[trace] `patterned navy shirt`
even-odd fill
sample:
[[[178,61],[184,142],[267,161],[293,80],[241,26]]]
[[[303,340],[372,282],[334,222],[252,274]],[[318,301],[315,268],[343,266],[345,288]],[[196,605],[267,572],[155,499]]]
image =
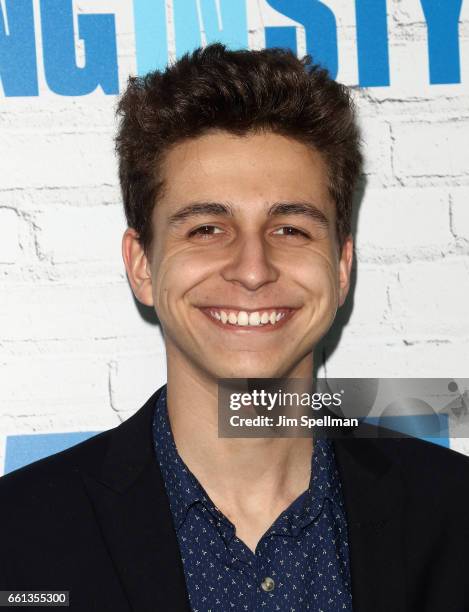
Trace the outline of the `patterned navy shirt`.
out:
[[[234,525],[215,506],[201,485],[179,456],[172,433],[167,410],[165,385],[156,402],[153,429],[156,452],[169,500],[182,558],[188,594],[193,612],[263,611],[299,612],[309,610],[316,612],[352,611],[352,605],[346,520],[339,475],[336,468],[333,447],[329,440],[319,439],[315,441],[312,459],[312,475],[308,489],[295,500],[275,521],[258,542],[255,553],[236,537]]]

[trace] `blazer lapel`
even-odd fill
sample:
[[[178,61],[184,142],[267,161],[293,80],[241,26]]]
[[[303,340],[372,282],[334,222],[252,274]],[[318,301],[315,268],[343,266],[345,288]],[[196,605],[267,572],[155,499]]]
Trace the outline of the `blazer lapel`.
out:
[[[405,581],[402,520],[403,504],[403,492],[402,483],[397,463],[393,463],[380,448],[380,440],[369,438],[342,438],[334,441],[337,462],[342,481],[348,524],[352,587],[352,599],[353,609],[359,612],[402,612],[406,609],[405,602]]]
[[[138,612],[169,610],[173,612],[190,612],[181,557],[162,477],[154,452],[151,426],[154,405],[160,388],[138,412],[114,430],[110,436],[108,450],[103,463],[92,473],[82,474],[87,491],[92,501],[101,531],[131,607]]]

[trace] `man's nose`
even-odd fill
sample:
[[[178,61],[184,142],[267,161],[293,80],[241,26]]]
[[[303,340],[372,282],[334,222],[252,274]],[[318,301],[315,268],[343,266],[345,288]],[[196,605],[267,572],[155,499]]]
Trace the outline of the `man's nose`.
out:
[[[254,291],[266,283],[273,282],[278,279],[279,273],[278,269],[273,260],[273,253],[272,246],[268,245],[261,236],[252,234],[236,242],[232,249],[229,261],[224,267],[222,273],[225,280],[239,283],[247,289]]]

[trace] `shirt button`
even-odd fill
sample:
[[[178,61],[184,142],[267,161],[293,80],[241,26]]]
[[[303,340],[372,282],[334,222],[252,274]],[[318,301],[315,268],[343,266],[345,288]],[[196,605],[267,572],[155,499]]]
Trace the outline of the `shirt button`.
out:
[[[273,590],[275,586],[274,580],[273,579],[269,577],[265,577],[261,584],[262,589],[267,592],[269,592]]]

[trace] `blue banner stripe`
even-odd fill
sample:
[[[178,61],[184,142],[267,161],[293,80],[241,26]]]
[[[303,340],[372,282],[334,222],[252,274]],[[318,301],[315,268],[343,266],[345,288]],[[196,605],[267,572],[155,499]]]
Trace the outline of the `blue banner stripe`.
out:
[[[75,445],[101,432],[89,432],[52,433],[44,434],[11,435],[6,437],[6,447],[4,473],[10,472],[38,460],[59,452]]]
[[[143,75],[150,71],[157,69],[162,69],[166,66],[168,59],[168,48],[165,5],[165,0],[134,0],[133,4],[134,10],[134,17],[135,37],[137,64],[137,71],[139,75]]]

